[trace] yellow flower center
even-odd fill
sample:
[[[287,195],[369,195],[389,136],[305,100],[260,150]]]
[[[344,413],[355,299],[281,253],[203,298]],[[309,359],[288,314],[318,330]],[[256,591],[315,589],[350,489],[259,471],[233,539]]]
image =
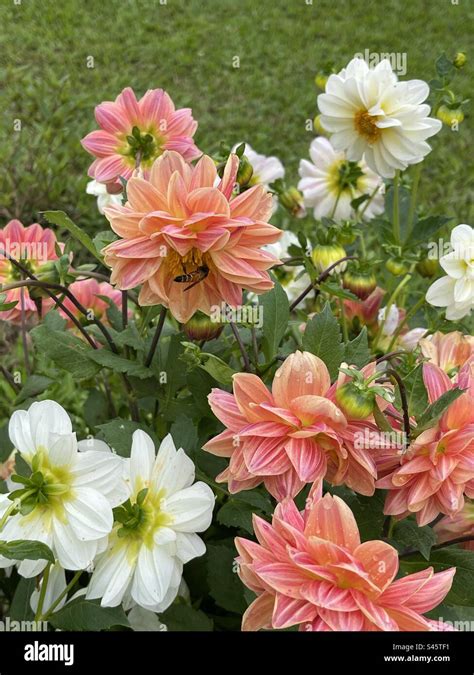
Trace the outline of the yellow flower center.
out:
[[[356,113],[354,122],[356,131],[367,140],[369,144],[372,144],[379,140],[382,131],[376,126],[376,120],[377,118],[371,115],[365,110],[361,110]]]

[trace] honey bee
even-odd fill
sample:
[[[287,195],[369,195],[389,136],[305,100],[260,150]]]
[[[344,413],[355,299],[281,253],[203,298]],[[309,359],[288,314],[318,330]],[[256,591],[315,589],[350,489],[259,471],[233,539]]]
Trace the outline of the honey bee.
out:
[[[191,282],[190,285],[185,288],[184,291],[187,291],[202,281],[207,277],[209,273],[209,269],[206,265],[202,265],[197,267],[196,269],[188,273],[183,266],[184,274],[175,277],[173,281],[180,283],[187,283]]]

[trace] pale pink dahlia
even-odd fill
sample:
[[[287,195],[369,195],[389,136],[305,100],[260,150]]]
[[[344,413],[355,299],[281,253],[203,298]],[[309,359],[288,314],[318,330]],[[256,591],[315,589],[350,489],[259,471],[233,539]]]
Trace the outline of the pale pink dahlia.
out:
[[[340,498],[326,494],[322,499],[310,500],[305,511],[300,513],[292,500],[286,500],[277,506],[271,524],[254,515],[254,530],[259,543],[240,538],[236,538],[240,579],[259,596],[248,608],[243,617],[242,630],[282,629],[297,625],[304,631],[428,631],[445,628],[442,623],[426,619],[422,614],[433,609],[444,599],[452,584],[455,568],[451,568],[435,574],[432,567],[395,580],[399,567],[398,553],[391,545],[378,540],[361,543],[357,524],[351,510]]]
[[[0,285],[5,286],[19,282],[24,277],[21,271],[10,262],[10,257],[18,261],[33,274],[40,277],[45,274],[51,263],[58,259],[56,249],[57,243],[55,233],[50,229],[42,227],[36,223],[25,227],[19,220],[11,220],[0,232]],[[19,323],[21,318],[22,307],[26,318],[30,318],[36,314],[38,310],[37,305],[32,298],[28,287],[6,290],[5,303],[17,302],[16,306],[0,313],[1,320]],[[52,305],[52,301],[47,298],[43,298],[43,309]]]
[[[275,374],[271,393],[257,375],[240,373],[233,376],[233,394],[214,388],[208,398],[211,408],[218,419],[226,426],[226,430],[205,444],[204,449],[213,454],[230,458],[229,466],[215,480],[227,482],[231,493],[252,488],[263,482],[267,490],[278,500],[297,495],[305,484],[325,478],[334,484],[344,483],[362,494],[373,494],[376,475],[375,463],[370,450],[357,443],[357,437],[367,429],[377,435],[377,427],[370,420],[356,421],[348,420],[331,398],[334,394],[327,368],[323,361],[311,353],[298,351],[289,356]]]
[[[100,182],[113,182],[120,176],[128,180],[136,167],[138,158],[142,170],[147,177],[154,160],[166,150],[176,151],[187,161],[191,161],[202,154],[194,143],[193,138],[198,123],[193,119],[191,109],[185,108],[176,110],[173,102],[168,94],[161,89],[148,90],[138,102],[133,90],[127,86],[114,101],[106,101],[95,107],[95,118],[101,129],[89,133],[81,142],[84,148],[96,158],[89,168],[88,175]]]
[[[419,342],[423,356],[427,358],[447,373],[452,375],[472,357],[474,356],[474,337],[470,335],[464,335],[458,331],[454,331],[446,334],[439,332],[434,333],[426,338],[422,338]]]
[[[122,295],[120,291],[114,288],[107,282],[99,282],[95,279],[90,278],[78,280],[69,285],[69,290],[88,312],[90,321],[94,318],[102,320],[103,323],[108,323],[106,312],[109,307],[109,303],[103,298],[109,298],[118,309],[121,310],[122,300]],[[84,315],[70,299],[66,297],[63,301],[63,305],[79,320],[87,322],[87,318]],[[72,321],[63,310],[59,310],[62,315],[67,319],[70,326],[74,325]],[[128,314],[131,316],[132,312],[129,310]]]
[[[263,245],[277,241],[282,232],[268,223],[272,210],[272,197],[262,185],[257,185],[237,196],[233,194],[239,160],[236,155],[230,155],[222,178],[216,187],[217,171],[213,159],[204,155],[194,167],[186,163],[178,153],[168,151],[152,165],[149,181],[133,177],[127,184],[128,201],[125,205],[106,208],[105,213],[113,229],[121,238],[104,249],[106,263],[112,267],[111,282],[124,290],[143,284],[139,298],[140,305],[163,305],[169,308],[175,318],[184,324],[198,309],[209,315],[212,307],[226,302],[233,307],[242,303],[242,288],[263,294],[274,286],[266,270],[280,262],[269,253],[262,250]]]
[[[464,495],[474,498],[474,358],[462,367],[453,383],[442,369],[431,363],[424,363],[423,376],[430,404],[439,399],[442,394],[456,387],[466,391],[449,406],[437,423],[419,434],[400,458],[400,463],[393,472],[378,481],[376,486],[388,490],[384,512],[388,515],[403,517],[415,512],[419,526],[427,525],[441,513],[454,516],[464,508]]]

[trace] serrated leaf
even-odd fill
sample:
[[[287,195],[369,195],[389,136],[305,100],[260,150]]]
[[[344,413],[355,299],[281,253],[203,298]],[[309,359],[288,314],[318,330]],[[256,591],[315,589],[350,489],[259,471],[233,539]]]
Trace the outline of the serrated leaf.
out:
[[[219,523],[228,527],[241,528],[253,535],[252,515],[257,511],[253,506],[240,500],[237,498],[232,498],[217,512],[217,520]]]
[[[55,381],[48,377],[40,375],[30,375],[25,384],[15,399],[14,405],[16,406],[29,398],[37,396],[42,393]]]
[[[432,546],[436,543],[437,539],[436,535],[431,527],[427,526],[422,527],[418,526],[416,522],[407,518],[396,523],[392,531],[393,543],[401,554],[405,550],[416,549],[421,553],[426,560],[430,560],[430,554]]]
[[[319,288],[323,291],[335,297],[342,299],[357,301],[358,297],[349,291],[334,283],[326,282],[319,282]]]
[[[463,390],[456,387],[443,393],[438,399],[428,406],[428,407],[417,421],[416,433],[417,435],[427,428],[434,425],[453,402],[463,394]]]
[[[307,323],[305,332],[303,336],[303,348],[308,351],[314,354],[323,360],[329,371],[331,379],[335,379],[337,375],[339,367],[344,357],[344,346],[342,343],[341,331],[338,323],[331,311],[329,303],[326,303],[324,309]]]
[[[50,548],[45,544],[39,541],[33,540],[14,540],[10,541],[0,541],[0,555],[10,560],[45,560],[53,564],[55,561],[54,555]]]
[[[207,567],[208,573],[207,577],[211,595],[220,607],[228,611],[241,614],[246,610],[247,606],[243,595],[244,587],[237,574],[237,570],[235,559],[237,554],[234,547],[223,544],[208,544],[207,549]]]
[[[423,364],[418,364],[404,379],[407,398],[408,409],[410,416],[420,416],[429,404],[427,390],[426,389],[423,378]],[[399,391],[397,387],[396,396],[398,407],[401,406]]]
[[[262,332],[263,336],[262,345],[264,354],[267,361],[271,360],[277,352],[278,348],[287,328],[290,315],[288,298],[285,292],[279,283],[275,282],[275,285],[273,289],[259,298],[259,303],[262,308],[263,318]]]
[[[91,347],[71,333],[56,330],[52,330],[47,326],[43,324],[33,329],[31,333],[35,347],[38,351],[46,355],[59,367],[70,372],[78,379],[86,379],[95,376],[100,369],[99,365],[95,363],[89,358],[89,354],[93,351]]]
[[[148,427],[144,424],[119,418],[117,418],[109,422],[97,426],[101,440],[103,440],[118,454],[125,457],[129,457],[130,455],[133,433],[138,429],[145,431],[152,439],[157,450],[159,446],[159,442],[153,430]]]
[[[71,235],[89,251],[98,261],[102,263],[102,257],[98,252],[92,240],[85,231],[85,230],[77,226],[64,211],[46,211],[42,213],[46,219],[51,223],[56,225],[69,231]]]
[[[34,619],[34,614],[30,604],[30,599],[32,594],[36,587],[36,577],[31,578],[20,578],[19,582],[14,595],[8,614],[11,620],[20,621],[29,621]]]
[[[50,616],[48,620],[51,625],[55,628],[64,631],[97,631],[109,629],[115,626],[120,626],[129,627],[129,622],[121,606],[115,607],[101,607],[98,601],[87,600],[83,597],[79,597],[66,604],[63,608]]]
[[[365,326],[364,326],[358,336],[351,341],[345,344],[344,360],[347,364],[356,366],[360,369],[367,364],[371,359],[371,354],[368,345],[367,330]]]
[[[429,242],[446,224],[452,220],[452,217],[440,216],[430,216],[428,217],[417,221],[414,226],[407,243],[412,247],[424,243]]]
[[[194,451],[197,447],[198,441],[198,436],[196,428],[192,420],[184,414],[180,414],[176,419],[171,426],[170,432],[177,449],[182,448],[188,455]]]
[[[153,377],[154,375],[153,371],[142,364],[138,362],[127,359],[104,348],[105,349],[91,350],[88,351],[88,357],[94,362],[115,372],[124,373],[137,378],[142,379]]]
[[[203,612],[187,605],[181,604],[172,604],[165,612],[160,614],[160,619],[167,627],[168,631],[179,632],[188,632],[203,631],[208,632],[213,631],[213,621]]]
[[[221,359],[213,354],[209,354],[205,353],[205,360],[198,366],[209,373],[215,380],[221,384],[228,386],[232,384],[232,378],[235,372],[230,366]]]

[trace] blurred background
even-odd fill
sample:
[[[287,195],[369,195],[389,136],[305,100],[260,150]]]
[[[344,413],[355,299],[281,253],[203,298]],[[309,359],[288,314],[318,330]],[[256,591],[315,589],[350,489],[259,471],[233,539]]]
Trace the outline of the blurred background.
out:
[[[165,88],[179,107],[191,107],[199,125],[195,140],[200,148],[211,155],[224,139],[229,145],[246,140],[260,153],[277,155],[285,164],[289,181],[296,183],[299,159],[307,156],[309,144],[314,135],[305,125],[317,114],[315,74],[332,63],[338,71],[359,51],[407,53],[407,78],[435,78],[434,60],[444,51],[450,59],[459,51],[468,52],[468,63],[455,79],[456,94],[468,97],[473,88],[473,65],[468,50],[474,22],[474,2],[449,0],[312,0],[212,0],[4,0],[0,1],[0,158],[0,227],[16,216],[25,224],[38,220],[39,210],[64,209],[77,223],[93,233],[105,228],[104,218],[97,213],[95,197],[86,194],[87,169],[92,159],[80,146],[80,138],[97,127],[93,114],[95,104],[115,98],[125,86],[132,86],[139,97],[149,88]],[[427,158],[421,186],[421,201],[427,209],[457,217],[457,222],[473,223],[474,164],[472,120],[467,106],[466,117],[456,132],[446,127],[432,140],[433,152]],[[21,120],[21,131],[14,130],[15,120]]]

